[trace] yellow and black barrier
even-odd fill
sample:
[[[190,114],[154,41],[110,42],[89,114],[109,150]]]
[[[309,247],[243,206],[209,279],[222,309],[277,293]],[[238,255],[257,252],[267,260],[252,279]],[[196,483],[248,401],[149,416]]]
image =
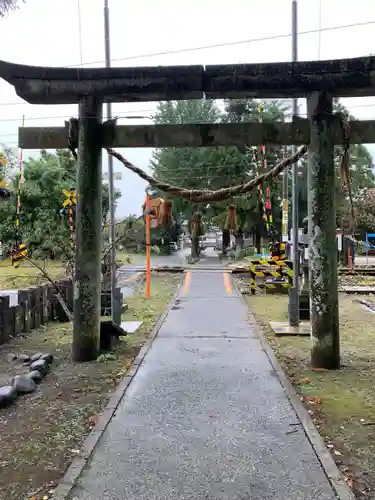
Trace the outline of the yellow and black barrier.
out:
[[[13,249],[11,253],[11,261],[13,266],[17,268],[18,267],[28,258],[28,250],[26,246],[26,245],[21,243],[21,244],[16,245]]]
[[[251,293],[255,294],[256,289],[268,289],[274,291],[278,290],[283,291],[292,286],[293,276],[293,266],[292,261],[280,260],[279,261],[264,259],[259,260],[252,260],[250,263],[250,283]],[[271,278],[271,280],[267,280],[267,278]]]
[[[286,243],[284,242],[277,242],[279,243],[271,244],[270,249],[271,258],[274,260],[285,260],[286,258]]]

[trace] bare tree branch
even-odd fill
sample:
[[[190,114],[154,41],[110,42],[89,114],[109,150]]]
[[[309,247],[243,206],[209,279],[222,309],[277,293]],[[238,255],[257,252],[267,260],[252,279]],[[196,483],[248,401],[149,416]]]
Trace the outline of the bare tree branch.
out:
[[[0,17],[4,17],[9,11],[14,10],[18,8],[20,2],[24,3],[26,1],[24,0],[0,0]]]

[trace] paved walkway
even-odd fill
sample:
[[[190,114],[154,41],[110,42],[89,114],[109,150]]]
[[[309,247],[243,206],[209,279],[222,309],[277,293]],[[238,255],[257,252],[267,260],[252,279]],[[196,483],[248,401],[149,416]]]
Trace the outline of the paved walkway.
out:
[[[256,335],[248,323],[246,307],[232,287],[229,275],[219,272],[193,272],[187,273],[177,306],[171,310],[100,442],[92,458],[70,498],[89,500],[202,500],[333,500],[335,496],[303,431],[298,425],[298,420]]]

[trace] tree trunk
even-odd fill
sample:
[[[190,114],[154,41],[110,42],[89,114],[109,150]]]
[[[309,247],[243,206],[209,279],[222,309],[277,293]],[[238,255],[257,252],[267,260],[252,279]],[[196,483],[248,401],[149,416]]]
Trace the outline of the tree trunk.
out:
[[[312,237],[310,241],[310,272],[312,344],[311,360],[313,367],[329,369],[338,369],[340,364],[339,320],[338,305],[336,232],[335,197],[334,143],[331,128],[332,118],[332,97],[327,91],[312,93],[308,98],[308,112],[310,123],[309,167],[311,171],[311,183],[309,195],[309,213],[312,217]]]
[[[102,209],[102,187],[101,156],[102,142],[101,123],[102,103],[92,96],[82,98],[79,104],[79,139],[77,177],[76,246],[74,297],[74,312],[72,353],[74,361],[90,361],[96,359],[99,353],[100,344],[101,266],[101,231]]]
[[[194,259],[198,259],[199,257],[199,245],[200,237],[193,237],[192,235],[191,240],[191,258]]]

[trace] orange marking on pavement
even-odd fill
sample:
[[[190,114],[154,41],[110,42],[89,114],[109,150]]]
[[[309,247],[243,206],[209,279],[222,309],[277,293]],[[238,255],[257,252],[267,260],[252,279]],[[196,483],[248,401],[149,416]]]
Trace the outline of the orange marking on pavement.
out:
[[[227,295],[231,297],[232,291],[231,281],[228,273],[226,271],[224,274],[223,272],[224,283]]]
[[[188,271],[185,276],[184,284],[183,287],[182,291],[182,295],[186,295],[188,292],[190,288],[191,277],[191,273],[192,272]]]

